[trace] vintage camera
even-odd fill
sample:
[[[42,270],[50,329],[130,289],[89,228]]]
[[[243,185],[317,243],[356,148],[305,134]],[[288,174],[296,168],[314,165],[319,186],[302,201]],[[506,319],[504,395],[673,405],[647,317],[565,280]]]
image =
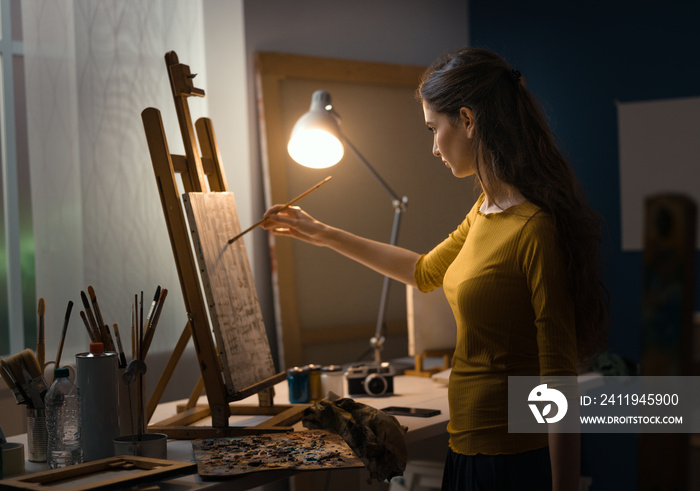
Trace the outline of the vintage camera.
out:
[[[361,395],[380,396],[393,394],[394,389],[393,384],[395,370],[387,361],[378,365],[366,365],[352,366],[348,368],[345,374],[348,386],[348,393],[351,395]]]

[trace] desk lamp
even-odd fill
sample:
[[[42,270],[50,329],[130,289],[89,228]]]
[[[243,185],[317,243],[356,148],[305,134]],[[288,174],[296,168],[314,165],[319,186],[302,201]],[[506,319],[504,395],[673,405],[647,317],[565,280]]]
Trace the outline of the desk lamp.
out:
[[[289,154],[298,163],[311,168],[325,168],[337,164],[344,156],[344,147],[347,147],[391,196],[394,215],[390,241],[391,246],[396,244],[402,214],[406,209],[408,201],[407,196],[399,197],[356,148],[343,134],[340,129],[340,117],[332,106],[330,93],[322,90],[318,90],[313,93],[310,109],[296,123],[292,131],[288,147]],[[374,360],[378,367],[381,363],[381,353],[385,339],[385,319],[390,281],[390,277],[384,276],[375,334],[370,341],[371,348],[374,352]]]

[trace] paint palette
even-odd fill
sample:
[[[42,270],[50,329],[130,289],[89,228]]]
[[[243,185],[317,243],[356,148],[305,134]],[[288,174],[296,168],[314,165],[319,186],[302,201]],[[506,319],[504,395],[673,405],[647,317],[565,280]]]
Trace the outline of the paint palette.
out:
[[[289,433],[279,433],[240,437],[192,440],[192,444],[199,475],[204,479],[220,479],[248,473],[275,470],[314,470],[363,467],[364,465],[340,436],[323,430],[309,430]]]

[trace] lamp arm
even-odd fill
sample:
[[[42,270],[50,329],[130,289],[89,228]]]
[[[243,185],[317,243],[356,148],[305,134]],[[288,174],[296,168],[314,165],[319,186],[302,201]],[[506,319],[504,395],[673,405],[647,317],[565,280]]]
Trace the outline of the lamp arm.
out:
[[[378,173],[371,165],[367,160],[349,140],[341,132],[340,136],[343,144],[348,146],[354,154],[367,169],[379,182],[384,188],[391,196],[394,200],[400,203],[403,201],[398,195]]]
[[[370,344],[374,352],[374,361],[378,367],[381,363],[381,353],[385,339],[384,330],[385,326],[386,308],[388,300],[388,296],[391,280],[388,276],[384,276],[380,299],[380,303],[377,321],[376,325],[375,336],[370,340]],[[397,241],[401,218],[408,201],[405,195],[403,198],[394,200],[394,215],[390,243],[392,245],[396,245]]]
[[[359,151],[342,133],[339,134],[343,144],[347,146],[358,159],[377,180],[393,199],[394,215],[390,243],[392,245],[396,245],[400,226],[401,217],[407,206],[408,200],[406,196],[400,197],[378,173],[371,165],[368,161]],[[370,345],[374,352],[374,361],[378,367],[381,363],[381,353],[385,339],[385,326],[386,308],[391,280],[388,276],[384,276],[377,321],[375,335],[370,341]]]

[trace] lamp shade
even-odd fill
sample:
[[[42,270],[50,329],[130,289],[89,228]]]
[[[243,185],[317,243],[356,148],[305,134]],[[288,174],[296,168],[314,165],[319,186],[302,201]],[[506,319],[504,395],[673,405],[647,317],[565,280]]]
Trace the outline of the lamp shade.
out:
[[[309,111],[299,118],[292,131],[287,149],[289,154],[294,160],[302,165],[313,168],[325,168],[336,164],[343,157],[344,151],[340,138],[340,128],[335,115],[332,112],[330,93],[318,89],[313,95]]]

